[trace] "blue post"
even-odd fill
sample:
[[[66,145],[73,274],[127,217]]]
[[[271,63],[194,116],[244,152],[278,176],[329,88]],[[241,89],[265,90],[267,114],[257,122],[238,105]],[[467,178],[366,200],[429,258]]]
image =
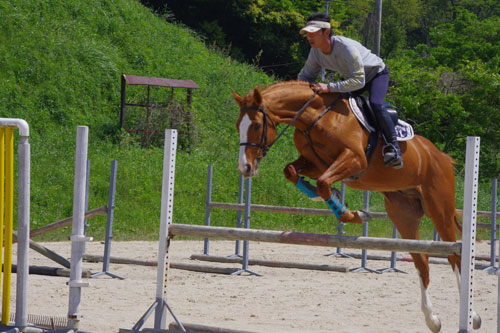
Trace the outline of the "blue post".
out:
[[[370,269],[366,267],[367,261],[367,250],[362,248],[361,267],[350,270],[352,272],[356,272],[367,271],[372,273],[376,273],[381,274],[378,271]],[[363,209],[368,212],[369,210],[369,191],[364,191],[363,200]],[[368,222],[363,222],[362,227],[362,236],[367,238],[368,234]]]
[[[205,224],[206,226],[210,226],[211,211],[211,205],[212,189],[213,169],[213,165],[209,165],[208,167],[207,174],[207,180],[206,199],[205,220]],[[209,253],[209,239],[208,237],[204,239],[204,250],[203,254],[208,255]]]
[[[244,178],[242,174],[240,173],[239,177],[238,196],[238,204],[242,204],[243,202],[243,188]],[[242,211],[238,209],[237,214],[237,226],[235,227],[240,228],[242,225]],[[236,239],[235,246],[235,251],[234,256],[239,257],[241,257],[240,252],[240,241]]]
[[[112,236],[112,230],[114,215],[115,201],[116,181],[117,171],[117,167],[118,161],[114,160],[111,165],[110,182],[108,196],[107,217],[104,252],[103,261],[103,267],[102,272],[96,273],[91,275],[92,279],[93,278],[103,275],[108,275],[114,278],[123,279],[125,278],[120,276],[113,273],[109,272],[109,267]]]
[[[395,251],[392,251],[391,254],[391,263],[389,268],[379,270],[380,273],[390,272],[392,271],[402,273],[408,274],[405,272],[397,268],[396,267],[396,263],[397,259],[396,255],[397,255]],[[395,226],[393,224],[393,232],[392,237],[393,239],[397,239],[398,237],[398,232]]]
[[[246,229],[250,229],[251,201],[251,178],[247,178],[245,185],[245,205],[244,228]],[[244,239],[243,244],[243,252],[242,269],[238,270],[230,275],[240,275],[245,272],[251,275],[261,276],[262,275],[248,269],[249,255],[249,241]]]
[[[491,194],[492,198],[491,205],[491,255],[490,266],[484,269],[490,273],[495,273],[498,269],[496,266],[496,236],[497,230],[496,226],[497,222],[497,180],[495,177],[492,181],[492,185]]]

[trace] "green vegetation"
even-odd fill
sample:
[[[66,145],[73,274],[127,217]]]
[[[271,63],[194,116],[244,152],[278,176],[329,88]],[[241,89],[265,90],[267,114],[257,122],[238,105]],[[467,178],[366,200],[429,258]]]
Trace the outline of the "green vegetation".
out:
[[[500,2],[493,0],[383,0],[381,54],[391,73],[391,79],[388,99],[395,104],[415,127],[417,133],[429,138],[442,150],[457,159],[461,171],[466,136],[481,136],[482,150],[482,177],[497,177],[500,173],[500,111],[500,61]],[[145,4],[186,24],[205,38],[208,44],[215,45],[234,58],[252,63],[269,73],[285,79],[295,79],[308,54],[309,45],[298,32],[313,11],[325,11],[326,0],[243,0],[214,1],[192,0],[188,4],[183,0],[140,0]],[[356,39],[374,50],[376,23],[373,15],[375,0],[346,0],[342,1],[329,1],[329,14],[332,19],[334,33]]]
[[[125,74],[194,80],[202,89],[193,92],[193,109],[197,138],[190,151],[180,150],[177,157],[174,217],[178,223],[203,223],[207,166],[215,164],[213,201],[236,202],[238,185],[236,166],[239,139],[234,126],[238,112],[231,93],[232,89],[242,94],[259,84],[266,85],[276,80],[253,66],[236,61],[218,48],[206,46],[202,39],[180,23],[166,22],[167,16],[158,16],[135,0],[52,0],[42,1],[20,0],[0,0],[0,117],[23,118],[30,124],[32,156],[31,211],[33,229],[72,215],[72,203],[76,126],[85,125],[90,127],[89,141],[90,177],[89,209],[107,204],[110,163],[118,159],[118,172],[114,232],[115,240],[144,239],[156,240],[160,210],[161,175],[163,152],[161,147],[141,148],[138,139],[119,129],[120,75]],[[324,204],[311,202],[283,178],[282,169],[287,162],[296,158],[289,131],[262,162],[260,175],[253,180],[253,203],[324,208]],[[336,232],[336,221],[331,218],[255,213],[252,217],[253,227],[318,232]],[[425,77],[418,70],[420,58],[408,51],[400,60],[392,59],[397,85],[394,98],[401,105],[422,86],[413,84]],[[485,86],[479,83],[482,76],[490,75],[483,62],[476,62],[477,69],[470,74],[480,92],[489,96],[499,86]],[[233,225],[237,213],[229,211],[213,211],[212,222],[217,225]],[[97,239],[104,239],[105,217],[92,219],[87,233]],[[428,65],[431,70],[429,82],[434,82],[427,92],[431,96],[439,86],[439,81],[432,80],[447,71],[437,65]],[[348,191],[346,200],[350,207],[360,208],[362,204],[361,192]],[[69,233],[69,228],[40,237],[36,240],[66,240]],[[489,210],[489,184],[481,187],[480,210]],[[376,222],[370,230],[372,234],[391,235],[388,223]],[[129,89],[130,98],[142,99],[145,94],[144,89]],[[373,210],[383,210],[383,199],[377,195],[372,200]],[[464,150],[463,134],[451,141],[456,149]],[[485,158],[498,162],[498,153],[492,145]],[[492,115],[486,100],[478,113]],[[175,98],[178,102],[185,100],[185,91],[175,92]],[[359,226],[345,226],[348,233],[359,233]],[[423,221],[426,236],[430,235],[429,221]],[[448,120],[470,111],[459,109]],[[429,98],[426,103],[433,106],[438,99]],[[160,99],[165,93],[161,90],[153,90]],[[457,203],[461,206],[461,193],[457,190]],[[433,49],[421,49],[431,57]],[[451,127],[454,134],[461,130]],[[441,97],[448,103],[446,94]]]

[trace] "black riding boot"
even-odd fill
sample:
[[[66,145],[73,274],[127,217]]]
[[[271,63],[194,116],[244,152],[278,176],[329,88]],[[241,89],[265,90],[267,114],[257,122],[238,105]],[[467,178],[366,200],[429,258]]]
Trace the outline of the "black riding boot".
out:
[[[394,127],[393,122],[388,112],[383,108],[379,108],[381,109],[375,111],[377,118],[378,124],[385,142],[383,149],[383,156],[386,167],[393,167],[397,169],[403,167],[403,163],[402,154],[400,149],[398,145],[397,138]]]

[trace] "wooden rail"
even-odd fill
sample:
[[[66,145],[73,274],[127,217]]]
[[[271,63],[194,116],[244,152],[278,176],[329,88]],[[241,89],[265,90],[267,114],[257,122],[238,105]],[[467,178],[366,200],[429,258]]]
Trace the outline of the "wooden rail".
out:
[[[456,254],[461,254],[461,243],[428,241],[418,240],[393,239],[369,237],[345,236],[292,232],[234,228],[193,225],[175,224],[171,224],[168,228],[170,235],[205,237],[211,237],[229,240],[242,240],[289,244],[332,247],[351,248],[373,250],[379,250],[403,252],[404,251],[418,253],[443,254],[447,255]]]
[[[310,270],[329,271],[342,272],[346,273],[350,270],[344,266],[339,266],[320,264],[314,264],[295,262],[289,262],[269,260],[257,259],[248,259],[248,265],[254,265],[268,267],[289,268]],[[195,260],[211,262],[228,263],[237,263],[241,264],[243,262],[243,258],[237,257],[227,257],[206,255],[202,254],[198,255],[194,254],[196,255],[191,255],[190,259]]]
[[[288,213],[310,215],[331,216],[335,216],[331,210],[327,209],[305,208],[300,207],[278,206],[264,205],[252,204],[250,207],[251,210],[256,211],[267,212],[284,213]],[[211,208],[219,209],[234,210],[239,210],[243,211],[245,208],[245,204],[212,202],[210,204]],[[388,218],[387,213],[385,212],[377,212],[369,211],[368,213],[374,218]],[[492,212],[488,211],[478,211],[477,214],[478,217],[491,217]],[[500,211],[496,214],[500,219]],[[462,212],[462,210],[458,209],[457,212]]]
[[[55,222],[49,224],[33,230],[30,233],[30,238],[58,229],[64,227],[71,225],[73,218],[69,217],[62,220]],[[107,214],[107,206],[103,206],[86,212],[84,216],[85,219],[89,219],[99,215]]]

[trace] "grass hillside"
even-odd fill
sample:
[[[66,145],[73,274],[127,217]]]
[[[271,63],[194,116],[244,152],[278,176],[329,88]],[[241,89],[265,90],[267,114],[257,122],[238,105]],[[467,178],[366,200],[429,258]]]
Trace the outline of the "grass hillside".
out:
[[[30,124],[32,155],[32,229],[72,215],[72,203],[76,125],[89,125],[89,158],[91,162],[89,208],[107,205],[110,161],[118,160],[118,172],[114,232],[114,239],[156,239],[160,211],[161,174],[163,153],[162,147],[141,148],[133,137],[119,129],[120,78],[123,74],[194,80],[202,88],[193,92],[193,109],[197,140],[190,152],[180,150],[177,156],[174,214],[175,221],[181,223],[203,223],[207,165],[215,164],[213,201],[236,202],[238,185],[237,160],[238,136],[234,126],[238,112],[231,93],[232,89],[243,95],[256,85],[271,83],[273,79],[245,64],[235,62],[219,51],[208,48],[201,39],[184,27],[157,16],[134,0],[53,0],[41,1],[19,0],[0,0],[0,117],[23,118]],[[253,202],[274,205],[295,205],[324,208],[324,204],[310,202],[283,178],[281,171],[286,162],[296,158],[290,131],[275,146],[261,166],[261,173],[253,182]],[[252,226],[328,232],[336,231],[336,220],[325,218],[255,213],[252,217]],[[97,239],[104,238],[105,217],[92,219],[87,233]],[[219,225],[234,223],[236,212],[213,211],[212,222]],[[352,207],[360,208],[362,204],[361,194],[353,191],[347,194]],[[65,239],[69,232],[67,228],[37,239]],[[129,98],[139,98],[145,95],[145,90],[129,89]],[[382,210],[382,199],[377,195],[373,200],[374,210]],[[185,99],[185,91],[178,91],[174,97],[181,102]],[[164,92],[155,90],[154,94],[161,97]],[[489,209],[486,200],[482,209]],[[382,230],[389,229],[381,222]]]

